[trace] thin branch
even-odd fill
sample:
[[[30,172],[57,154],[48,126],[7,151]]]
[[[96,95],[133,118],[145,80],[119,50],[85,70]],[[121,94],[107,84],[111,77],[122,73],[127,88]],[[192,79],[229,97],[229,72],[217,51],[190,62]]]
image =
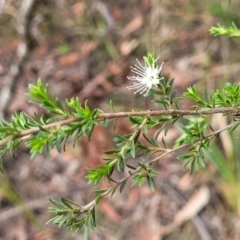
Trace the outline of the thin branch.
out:
[[[41,127],[42,128],[47,130],[50,129],[57,128],[61,126],[69,124],[76,121],[79,121],[79,119],[75,118],[71,118],[64,120],[48,124]],[[41,131],[41,129],[37,127],[35,127],[21,132],[14,138],[16,139],[17,137],[20,141],[24,140],[28,140],[27,139],[32,136],[31,135],[40,131]],[[8,143],[8,142],[11,138],[12,137],[7,137],[0,141],[0,146],[2,146]]]
[[[134,140],[138,133],[143,130],[145,123],[146,125],[147,119],[146,117],[142,122],[137,128],[129,139],[128,144],[130,145]],[[128,178],[132,176],[132,175],[133,174],[129,175],[124,178],[120,181],[115,184],[114,186],[109,189],[104,193],[103,194],[102,196],[105,196],[106,195],[115,189],[122,183],[128,179]],[[88,209],[90,209],[86,206],[89,206],[87,205],[82,208],[83,210]],[[95,206],[91,204],[96,201],[94,201],[90,203],[90,206],[91,209],[91,206]],[[137,169],[134,171],[135,172]],[[139,168],[140,170],[140,167]]]
[[[101,194],[102,197],[106,196],[114,190],[118,188],[122,183],[126,181],[131,177],[137,173],[143,168],[139,167],[134,170],[130,172],[131,173],[116,183],[105,192]],[[152,162],[156,162],[166,156],[170,154],[186,147],[193,144],[194,143],[190,143],[183,145],[173,149],[170,149],[154,159],[149,161],[147,164],[148,165],[154,163]],[[222,132],[227,130],[230,129],[236,125],[240,123],[240,121],[236,122],[235,122],[229,125],[224,128],[214,132],[206,136],[205,137],[204,139],[211,138],[218,135]],[[96,205],[96,203],[94,199],[93,201],[82,207],[81,208],[82,211],[90,209]],[[200,140],[197,140],[195,143],[202,141],[203,139]]]
[[[98,115],[99,119],[104,119],[119,118],[133,116],[147,116],[145,115],[154,116],[158,116],[165,115],[163,116],[176,115],[180,116],[193,115],[197,116],[204,115],[209,115],[219,113],[235,113],[237,110],[235,108],[231,107],[226,107],[222,108],[217,108],[205,110],[178,110],[174,109],[170,110],[150,111],[129,112],[105,113]]]
[[[171,110],[149,111],[129,112],[107,113],[103,113],[98,115],[98,118],[100,121],[105,119],[109,119],[120,118],[132,116],[172,116],[170,115],[179,116],[195,115],[194,116],[208,115],[220,113],[235,113],[236,109],[232,107],[226,107],[224,108],[217,108],[205,110],[174,110],[176,109]],[[42,128],[47,130],[50,129],[56,128],[81,120],[78,118],[69,118],[67,119],[48,124],[41,127]],[[14,138],[22,141],[28,139],[32,136],[31,135],[41,131],[41,129],[37,127],[35,127],[21,132]],[[6,145],[11,138],[12,137],[8,137],[6,138],[1,140],[0,142],[0,146]]]

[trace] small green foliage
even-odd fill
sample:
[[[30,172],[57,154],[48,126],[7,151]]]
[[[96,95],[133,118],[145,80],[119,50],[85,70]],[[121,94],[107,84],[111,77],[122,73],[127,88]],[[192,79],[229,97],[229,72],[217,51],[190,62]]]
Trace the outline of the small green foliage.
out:
[[[108,176],[110,177],[114,169],[114,166],[109,165],[111,164],[106,164],[101,166],[97,169],[88,168],[87,171],[88,171],[88,175],[85,177],[87,178],[89,183],[93,183],[95,185],[99,184],[100,181],[104,179],[104,177]]]
[[[31,158],[34,158],[37,154],[42,153],[42,152],[45,146],[46,148],[47,153],[49,156],[49,144],[51,144],[51,149],[54,144],[53,140],[52,142],[52,137],[51,133],[46,132],[42,132],[35,136],[30,139],[31,140],[26,141],[26,146],[30,148]]]
[[[151,101],[153,102],[162,105],[163,108],[166,109],[171,109],[174,105],[177,109],[178,108],[177,103],[180,98],[177,98],[176,95],[176,89],[172,91],[173,84],[174,82],[174,78],[170,78],[170,74],[169,74],[165,76],[164,77],[159,83],[158,86],[159,90],[157,90],[151,89],[148,94],[148,96],[152,95],[156,95],[158,97],[155,99]],[[160,77],[162,77],[161,75]]]
[[[227,83],[223,90],[221,91],[217,89],[215,95],[215,102],[217,107],[239,107],[240,105],[240,83],[236,84],[237,83],[230,84],[232,83]]]
[[[36,104],[45,109],[50,117],[34,115],[30,116],[25,113],[15,113],[9,122],[4,120],[0,120],[0,171],[2,171],[2,156],[8,151],[13,153],[22,141],[28,147],[32,158],[44,151],[49,155],[52,147],[61,152],[70,136],[73,136],[73,148],[80,137],[86,137],[90,140],[95,127],[102,122],[107,128],[107,121],[123,116],[127,117],[131,126],[131,132],[126,134],[115,133],[114,141],[115,147],[105,151],[104,163],[96,168],[88,168],[86,177],[89,184],[97,185],[102,181],[107,180],[111,184],[110,188],[95,190],[95,199],[83,207],[63,197],[60,201],[50,200],[55,207],[49,209],[55,216],[48,221],[58,226],[68,228],[74,231],[84,230],[84,240],[88,237],[89,228],[93,229],[96,227],[95,208],[101,199],[108,194],[112,197],[118,188],[122,193],[128,180],[132,178],[132,186],[141,186],[146,182],[151,190],[154,191],[154,177],[159,173],[153,169],[153,163],[170,153],[188,146],[188,152],[178,156],[179,161],[184,161],[183,166],[190,165],[190,175],[195,171],[205,167],[204,152],[209,150],[209,145],[212,139],[217,136],[224,130],[235,131],[240,124],[240,83],[227,84],[222,90],[212,91],[209,95],[205,92],[202,97],[196,86],[189,87],[183,97],[196,101],[197,106],[189,110],[179,110],[178,103],[182,97],[177,97],[178,92],[174,89],[174,79],[170,75],[162,76],[162,64],[159,68],[153,54],[149,54],[144,59],[145,65],[136,66],[133,72],[146,71],[153,71],[154,86],[158,87],[157,91],[149,88],[144,74],[140,76],[141,81],[140,86],[141,93],[148,92],[148,96],[155,95],[153,102],[157,104],[158,111],[149,110],[144,112],[116,113],[111,101],[110,106],[113,113],[105,113],[99,109],[90,110],[86,101],[83,106],[77,98],[66,99],[63,105],[58,98],[51,97],[48,90],[48,86],[44,86],[39,78],[36,85],[29,85],[29,92],[30,102]],[[205,114],[212,114],[220,112],[233,115],[233,122],[223,129],[214,132]],[[162,142],[158,141],[161,132],[166,136],[175,123],[181,126],[182,134],[176,141],[175,146],[167,145],[163,137]],[[152,128],[157,131],[153,138],[152,134]],[[129,79],[139,81],[136,76]],[[122,175],[122,179],[116,180]],[[116,126],[115,120],[114,131]]]
[[[28,137],[25,142],[26,146],[30,148],[31,158],[35,157],[37,153],[42,153],[44,148],[48,156],[52,148],[56,147],[60,153],[62,147],[62,143],[65,143],[70,136],[74,134],[74,145],[79,137],[88,135],[88,139],[90,139],[95,126],[99,124],[98,115],[103,112],[98,109],[90,110],[86,102],[83,108],[76,97],[65,101],[65,106],[63,106],[58,98],[53,98],[49,95],[48,86],[44,87],[40,79],[39,78],[36,85],[29,85],[30,92],[27,94],[30,98],[30,102],[37,104],[41,107],[45,108],[49,113],[54,114],[54,116],[47,119],[45,116],[38,117],[36,114],[32,117],[23,112],[19,113],[17,112],[12,115],[11,122],[7,122],[3,118],[0,122],[0,140],[8,138],[8,142],[1,146],[0,153],[0,169],[2,172],[2,157],[6,151],[14,152],[21,142],[23,136],[27,135]],[[67,124],[57,123],[55,122],[63,120],[67,118],[77,119]],[[52,123],[56,123],[55,124],[51,126]]]
[[[232,83],[227,83],[221,92],[218,88],[215,92],[211,92],[211,93],[208,99],[206,92],[204,98],[201,97],[197,90],[195,86],[191,87],[189,87],[187,92],[183,94],[186,97],[193,99],[200,106],[207,107],[205,108],[224,107],[238,107],[240,104],[240,83],[236,83],[230,84]]]
[[[206,119],[202,117],[200,118],[196,118],[192,117],[190,118],[189,119],[189,123],[185,126],[181,126],[183,133],[175,142],[176,146],[180,146],[181,145],[195,142],[198,139],[203,139],[206,130],[209,125],[209,123],[206,123]]]
[[[226,35],[230,37],[232,37],[239,38],[240,36],[240,29],[236,26],[234,22],[231,23],[233,24],[229,27],[228,27],[218,24],[217,27],[211,27],[209,31],[211,32],[209,33],[215,36],[222,35]]]
[[[59,114],[64,116],[65,118],[65,111],[62,104],[61,103],[58,98],[52,99],[49,94],[48,87],[47,85],[45,88],[44,88],[40,79],[38,79],[37,84],[36,86],[30,84],[29,87],[30,91],[26,95],[30,97],[30,101],[29,102],[36,104],[43,108],[44,108],[50,113],[55,114]]]
[[[3,165],[2,160],[3,154],[4,156],[7,151],[8,151],[8,147],[6,146],[4,146],[0,148],[0,171],[3,172]]]
[[[199,170],[199,167],[205,167],[203,149],[208,149],[208,147],[210,140],[209,138],[205,137],[205,133],[209,125],[209,123],[205,123],[206,119],[204,118],[195,118],[191,117],[188,124],[184,127],[182,126],[181,128],[183,132],[183,133],[175,142],[176,146],[180,146],[184,144],[188,144],[191,143],[192,145],[189,150],[187,154],[184,154],[178,157],[178,160],[184,160],[185,162],[182,166],[190,165],[190,174],[192,174],[194,170]]]
[[[59,227],[70,228],[71,231],[75,231],[75,232],[79,231],[83,226],[85,230],[85,233],[88,228],[89,223],[91,227],[93,230],[96,226],[95,211],[95,207],[90,208],[92,209],[85,210],[79,205],[65,198],[61,198],[61,202],[55,201],[57,200],[50,199],[50,202],[56,207],[49,207],[49,212],[55,214],[56,216],[49,220],[46,224],[50,223],[51,222]]]
[[[114,149],[106,151],[105,150],[105,154],[110,155],[112,156],[108,158],[104,158],[104,160],[108,162],[107,163],[95,169],[88,168],[88,175],[85,177],[88,179],[89,183],[94,183],[94,185],[97,185],[102,180],[106,177],[107,177],[109,181],[112,181],[112,174],[114,170],[115,169],[116,169],[121,172],[125,172],[125,165],[126,159],[127,161],[129,157],[136,157],[136,152],[141,149],[141,144],[139,140],[138,139],[140,135],[141,130],[144,126],[143,122],[147,122],[147,118],[142,118],[142,122],[140,121],[134,121],[134,125],[136,129],[132,134],[121,135],[117,133],[116,134],[116,138],[115,136],[114,140],[116,143],[120,148],[121,149]]]
[[[192,86],[192,87],[187,88],[187,92],[183,93],[183,97],[184,96],[193,100],[198,104],[198,107],[213,108],[215,107],[215,94],[216,93],[212,92],[209,94],[209,98],[205,90],[205,94],[201,97],[199,92],[197,91],[196,86]]]
[[[196,88],[196,86],[194,86],[187,88],[188,91],[182,95],[184,95],[184,96],[192,99],[197,102],[200,106],[205,106],[206,104],[206,102],[202,100],[202,99],[199,94]]]
[[[146,64],[152,66],[153,64],[155,68],[157,65],[156,66],[156,61],[153,53],[148,53],[147,57],[143,57],[143,59],[145,63]]]
[[[189,153],[187,154],[182,155],[178,157],[178,160],[184,160],[185,162],[183,165],[184,168],[186,165],[190,165],[190,174],[191,174],[195,171],[193,170],[198,170],[201,168],[199,167],[205,168],[203,149],[203,148],[206,149],[208,148],[209,141],[207,140],[205,141],[200,142],[202,143],[193,144],[191,148],[189,149]]]
[[[154,186],[153,179],[158,173],[158,172],[151,169],[146,165],[142,163],[138,163],[138,164],[141,169],[142,170],[133,177],[133,181],[132,186],[139,185],[137,186],[141,187],[145,181],[146,179],[148,184],[148,185],[152,192],[153,191],[154,193]]]

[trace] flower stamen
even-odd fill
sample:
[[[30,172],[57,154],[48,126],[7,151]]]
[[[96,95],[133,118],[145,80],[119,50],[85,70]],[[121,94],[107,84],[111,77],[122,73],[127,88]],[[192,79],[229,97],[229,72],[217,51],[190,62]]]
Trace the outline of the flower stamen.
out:
[[[136,81],[138,82],[134,82],[132,86],[128,87],[126,87],[130,90],[136,89],[138,90],[133,93],[135,94],[139,92],[143,95],[143,92],[145,97],[153,86],[157,86],[164,77],[161,77],[161,73],[163,64],[163,61],[159,68],[156,64],[155,64],[158,59],[159,58],[154,59],[152,55],[149,55],[148,58],[144,57],[144,59],[145,65],[143,65],[136,59],[138,66],[136,63],[133,68],[132,66],[130,67],[132,72],[136,74],[136,75],[128,77],[127,76],[128,80]]]

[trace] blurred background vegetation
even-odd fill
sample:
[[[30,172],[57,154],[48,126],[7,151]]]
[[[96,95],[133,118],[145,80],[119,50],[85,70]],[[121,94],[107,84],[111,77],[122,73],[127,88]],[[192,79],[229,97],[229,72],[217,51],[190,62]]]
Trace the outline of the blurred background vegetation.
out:
[[[101,1],[91,0],[36,0],[31,12],[29,28],[32,36],[32,42],[28,44],[26,59],[19,64],[20,70],[9,91],[10,100],[1,114],[8,120],[14,111],[43,114],[42,110],[29,104],[25,94],[28,90],[28,84],[35,84],[38,78],[49,85],[50,92],[64,101],[68,97],[77,96],[82,103],[87,99],[91,107],[110,111],[109,102],[112,98],[116,111],[127,111],[133,109],[156,109],[150,98],[145,98],[141,95],[135,95],[125,87],[129,86],[126,76],[130,75],[130,66],[149,52],[154,52],[160,62],[164,62],[163,74],[171,73],[180,96],[188,86],[196,85],[198,89],[209,92],[213,89],[222,87],[226,82],[239,82],[240,64],[240,40],[223,37],[214,37],[209,35],[209,28],[219,23],[228,26],[233,22],[240,27],[240,2],[236,0],[127,0],[105,0]],[[90,235],[90,239],[98,240],[103,239],[150,240],[167,239],[194,240],[201,239],[240,240],[240,170],[239,129],[233,134],[224,133],[216,140],[206,158],[207,168],[190,176],[187,169],[183,169],[175,156],[170,156],[158,163],[159,176],[155,180],[156,190],[153,194],[147,186],[131,188],[130,183],[122,194],[117,193],[113,198],[104,198],[100,203],[97,214],[98,227]],[[51,217],[47,212],[48,198],[58,199],[63,196],[85,205],[94,198],[85,178],[85,167],[97,167],[102,161],[103,151],[114,146],[110,139],[115,136],[113,129],[99,126],[95,130],[92,141],[81,139],[73,150],[70,141],[65,152],[52,151],[50,159],[43,154],[30,161],[29,150],[23,147],[15,153],[14,157],[10,154],[4,158],[5,172],[0,174],[0,239],[12,240],[34,239],[32,240],[59,239],[70,240],[83,239],[82,232],[75,234],[44,223]],[[0,79],[1,95],[11,79],[11,67],[19,63],[18,49],[21,41],[26,41],[19,32],[19,23],[21,19],[22,3],[28,1],[0,0]],[[200,212],[196,213],[200,223],[190,219],[183,225],[174,227],[168,231],[160,231],[173,222],[176,216],[186,204],[194,213],[194,206],[201,205],[204,197],[207,201],[206,207]],[[214,129],[225,127],[229,120],[219,114],[212,119],[212,125]],[[169,145],[173,145],[180,132],[177,125],[169,133],[167,140]],[[130,130],[128,121],[123,119],[117,123],[117,132],[126,133]],[[179,107],[188,110],[194,103],[182,101]],[[202,188],[210,190],[210,196],[201,193]],[[108,186],[108,182],[100,184],[102,188]],[[190,198],[193,205],[187,205]]]

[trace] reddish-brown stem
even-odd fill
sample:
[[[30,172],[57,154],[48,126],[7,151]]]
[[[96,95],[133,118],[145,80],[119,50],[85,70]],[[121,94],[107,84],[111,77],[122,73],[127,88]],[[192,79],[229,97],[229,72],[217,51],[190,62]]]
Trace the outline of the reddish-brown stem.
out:
[[[105,119],[109,119],[120,118],[132,116],[172,116],[170,115],[179,116],[184,116],[191,115],[195,116],[208,115],[220,113],[230,113],[234,114],[236,111],[236,109],[232,107],[226,107],[222,108],[218,108],[203,110],[177,110],[173,109],[171,110],[149,111],[128,112],[108,113],[103,113],[98,115],[98,118],[100,121]],[[42,126],[40,127],[47,130],[48,129],[50,129],[57,128],[64,125],[67,125],[74,122],[82,120],[78,118],[69,118]],[[38,132],[42,130],[41,129],[37,127],[35,127],[21,132],[14,138],[18,138],[20,140],[25,140],[30,138],[31,134],[33,134]],[[0,146],[6,145],[9,140],[10,140],[10,136],[6,138],[1,140],[0,142]]]
[[[107,195],[120,186],[123,182],[128,180],[129,178],[137,173],[141,170],[141,167],[139,167],[134,170],[129,173],[131,174],[129,174],[119,181],[117,182],[105,192],[102,194],[102,198],[103,197]],[[155,162],[172,153],[184,148],[188,146],[193,143],[189,143],[175,148],[173,149],[168,149],[159,156],[149,161],[146,165],[149,165]],[[204,139],[211,138],[215,136],[216,136],[222,132],[232,128],[233,127],[238,124],[239,124],[239,122],[235,122],[231,124],[222,129],[215,131],[204,137]],[[95,200],[92,201],[81,208],[84,210],[86,210],[91,208],[96,205],[96,204]],[[196,143],[203,140],[197,140],[195,143]]]

